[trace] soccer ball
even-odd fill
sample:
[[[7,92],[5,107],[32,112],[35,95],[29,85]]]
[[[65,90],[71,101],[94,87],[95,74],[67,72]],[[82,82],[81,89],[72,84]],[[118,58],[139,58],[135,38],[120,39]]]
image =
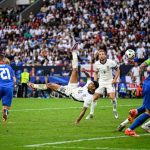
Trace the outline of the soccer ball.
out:
[[[132,59],[135,57],[135,53],[134,50],[130,49],[128,49],[125,53],[126,57],[131,60]]]

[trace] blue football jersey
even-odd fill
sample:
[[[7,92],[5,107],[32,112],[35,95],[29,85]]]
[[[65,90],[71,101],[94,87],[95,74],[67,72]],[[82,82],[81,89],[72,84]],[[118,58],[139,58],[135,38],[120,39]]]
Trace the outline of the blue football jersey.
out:
[[[14,72],[12,68],[8,65],[6,64],[0,64],[0,87],[2,87],[13,88],[14,86],[14,82],[13,78],[14,76]]]

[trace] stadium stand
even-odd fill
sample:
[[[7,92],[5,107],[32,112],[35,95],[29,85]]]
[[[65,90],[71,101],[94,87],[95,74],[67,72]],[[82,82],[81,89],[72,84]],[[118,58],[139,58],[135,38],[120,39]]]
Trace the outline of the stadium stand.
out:
[[[99,48],[103,46],[107,48],[109,58],[114,59],[119,63],[126,61],[123,56],[125,49],[131,48],[135,50],[139,59],[143,59],[143,52],[146,57],[150,47],[148,29],[148,17],[149,13],[148,8],[148,0],[135,0],[137,1],[129,0],[91,0],[93,1],[84,0],[80,1],[76,0],[67,0],[63,1],[57,0],[53,0],[49,1],[43,1],[43,5],[39,13],[35,16],[31,13],[27,21],[25,19],[19,27],[18,22],[18,15],[11,15],[14,14],[19,14],[17,9],[8,9],[3,12],[0,31],[1,49],[2,52],[7,54],[16,65],[21,65],[17,62],[21,62],[22,65],[58,65],[60,60],[69,61],[68,56],[73,39],[79,41],[79,53],[82,59],[82,63],[90,63],[94,61],[94,55]],[[45,58],[41,58],[40,53],[42,49],[48,50],[48,56]]]
[[[11,65],[16,66],[63,66],[67,67],[70,66],[71,54],[70,48],[75,40],[79,42],[79,48],[80,64],[91,64],[95,62],[97,50],[102,47],[107,50],[109,58],[116,60],[118,64],[128,63],[124,55],[125,51],[130,48],[136,51],[136,55],[138,60],[142,61],[148,58],[150,47],[149,20],[148,16],[150,15],[149,8],[149,0],[43,0],[43,3],[39,13],[35,15],[31,12],[28,18],[24,19],[20,25],[19,14],[24,8],[8,8],[2,11],[0,23],[0,52],[4,53],[11,61]],[[44,58],[40,54],[42,50],[47,50],[47,54]],[[38,75],[42,77],[42,74]]]

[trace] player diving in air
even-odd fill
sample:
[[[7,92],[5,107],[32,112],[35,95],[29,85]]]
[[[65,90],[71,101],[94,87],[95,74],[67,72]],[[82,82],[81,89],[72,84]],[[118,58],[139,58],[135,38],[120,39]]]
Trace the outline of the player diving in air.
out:
[[[64,95],[73,99],[74,100],[78,101],[82,101],[84,102],[82,110],[79,116],[76,120],[75,123],[78,124],[83,117],[87,109],[93,100],[94,99],[93,96],[95,92],[99,85],[97,81],[91,81],[89,74],[83,70],[87,77],[87,84],[83,87],[78,87],[78,59],[77,54],[75,49],[76,49],[78,45],[76,43],[72,50],[72,59],[73,57],[72,64],[72,70],[73,68],[69,82],[69,84],[65,86],[60,86],[62,85],[52,83],[44,84],[38,84],[28,83],[28,86],[32,88],[33,89],[39,89],[43,90],[50,89],[54,91],[56,91]]]
[[[144,124],[143,124],[149,117],[150,119],[150,74],[144,82],[143,87],[143,96],[144,94],[143,104],[142,106],[136,109],[132,109],[129,113],[129,117],[119,125],[118,130],[119,131],[123,130],[123,129],[129,122],[132,123],[129,128],[128,127],[125,131],[125,134],[129,136],[138,136],[134,130],[135,129],[141,125],[142,125],[142,128],[146,130],[148,132],[150,132],[150,121]],[[150,66],[150,59],[148,59],[140,65],[140,74],[144,68],[148,66]],[[136,119],[133,123],[133,121],[136,117]]]

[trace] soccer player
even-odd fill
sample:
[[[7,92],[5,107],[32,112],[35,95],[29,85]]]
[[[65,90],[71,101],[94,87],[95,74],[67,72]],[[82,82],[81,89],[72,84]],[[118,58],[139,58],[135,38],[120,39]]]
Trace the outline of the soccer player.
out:
[[[97,89],[99,85],[97,81],[91,81],[90,78],[89,74],[84,71],[86,70],[83,70],[87,77],[87,84],[83,87],[78,87],[78,61],[77,54],[75,50],[73,50],[72,55],[73,56],[72,65],[73,68],[72,73],[69,82],[70,83],[66,86],[62,86],[58,84],[51,83],[45,84],[38,84],[28,83],[28,86],[32,88],[33,89],[39,89],[43,90],[50,89],[54,91],[56,91],[66,96],[71,98],[76,101],[80,101],[84,102],[82,110],[79,116],[76,120],[75,123],[78,124],[83,117],[87,109],[92,101],[93,101],[94,97],[95,90]]]
[[[95,62],[95,69],[96,71],[94,75],[94,80],[97,81],[98,79],[99,83],[99,87],[96,91],[94,95],[94,100],[92,104],[91,102],[90,113],[86,118],[87,119],[93,118],[94,110],[96,106],[97,102],[96,101],[103,93],[105,87],[106,89],[108,94],[112,101],[114,116],[117,120],[118,116],[117,109],[117,103],[115,91],[115,87],[116,81],[118,77],[120,74],[120,70],[117,65],[115,61],[108,59],[107,58],[107,52],[105,50],[101,49],[99,51],[99,60]],[[117,71],[116,72],[114,78],[113,77],[113,69]]]
[[[123,121],[118,127],[117,129],[118,131],[122,131],[126,126],[128,123],[132,123],[136,117],[145,112],[145,108],[146,107],[142,106],[136,109],[131,109],[129,112],[128,118]]]
[[[137,117],[135,121],[134,121],[130,127],[125,130],[125,135],[132,136],[138,136],[134,130],[135,129],[141,125],[149,118],[150,118],[150,74],[144,82],[143,87],[143,93],[144,97],[143,102],[143,107],[145,108],[145,112],[141,114],[141,115]],[[142,72],[142,71],[145,67],[150,66],[150,59],[148,59],[140,65],[140,72]]]
[[[8,110],[10,109],[12,101],[13,96],[14,82],[14,72],[12,68],[7,64],[6,63],[8,62],[4,62],[7,60],[5,59],[4,61],[4,57],[1,53],[0,56],[0,99],[2,99],[2,117],[3,121],[6,121],[8,116]]]
[[[134,120],[136,118],[140,115],[145,112],[145,108],[146,107],[142,106],[136,109],[132,109],[129,111],[129,115],[127,119],[126,119],[119,125],[117,129],[118,131],[122,131],[126,126],[128,123],[132,123]],[[141,126],[141,129],[142,127],[145,131],[150,132],[150,121],[146,123]]]

